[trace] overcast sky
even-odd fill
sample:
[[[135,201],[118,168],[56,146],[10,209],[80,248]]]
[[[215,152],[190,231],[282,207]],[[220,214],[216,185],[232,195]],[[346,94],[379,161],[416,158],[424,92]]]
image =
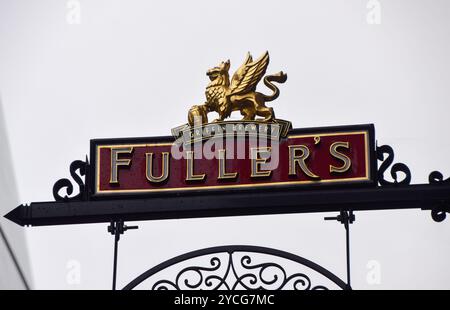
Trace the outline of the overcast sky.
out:
[[[413,183],[427,183],[430,171],[440,170],[446,178],[450,176],[450,100],[450,2],[446,0],[400,0],[216,1],[118,1],[2,0],[0,6],[0,101],[3,106],[20,203],[52,200],[52,186],[58,178],[69,177],[69,164],[76,159],[85,159],[91,138],[130,137],[169,135],[172,127],[185,123],[188,107],[204,101],[204,89],[208,82],[205,71],[223,60],[230,59],[232,73],[241,64],[248,50],[256,57],[268,49],[271,57],[268,73],[283,71],[288,73],[288,81],[282,85],[280,98],[271,104],[279,118],[290,120],[296,128],[367,123],[375,123],[377,144],[389,144],[394,148],[396,160],[406,163],[411,168]],[[324,214],[298,214],[204,219],[170,220],[139,223],[139,231],[128,231],[120,242],[118,286],[122,287],[143,271],[171,257],[193,250],[215,245],[246,244],[265,246],[295,253],[316,262],[345,279],[345,234],[341,224],[323,221]],[[429,211],[412,210],[408,211],[356,212],[356,221],[352,226],[352,287],[363,289],[396,288],[450,288],[450,219],[438,224],[432,221]],[[106,232],[106,224],[25,228],[30,252],[33,287],[62,289],[111,288],[113,238]],[[369,284],[366,279],[370,260],[380,265],[381,279],[380,284]],[[77,284],[66,280],[74,264],[80,266],[81,281]],[[380,16],[372,9],[380,4]]]

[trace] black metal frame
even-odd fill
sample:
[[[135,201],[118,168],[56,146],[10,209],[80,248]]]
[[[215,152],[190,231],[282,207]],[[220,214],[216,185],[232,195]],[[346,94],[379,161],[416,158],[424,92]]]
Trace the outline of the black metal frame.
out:
[[[371,174],[381,186],[362,184],[328,186],[314,185],[306,187],[278,187],[259,189],[223,189],[212,191],[198,191],[144,194],[138,197],[117,196],[99,198],[92,195],[92,190],[94,175],[93,167],[86,158],[85,162],[77,160],[70,165],[70,173],[78,188],[78,194],[71,196],[75,187],[69,179],[62,179],[56,182],[53,189],[55,202],[41,202],[33,203],[29,206],[21,205],[5,216],[20,225],[30,225],[35,226],[108,222],[120,220],[125,221],[198,217],[237,216],[245,215],[345,211],[419,208],[423,210],[432,210],[433,220],[444,221],[450,205],[450,179],[444,180],[442,174],[436,171],[431,173],[429,179],[430,184],[410,185],[411,173],[408,167],[401,163],[393,164],[394,153],[391,147],[385,145],[374,148],[374,125],[347,126],[298,129],[291,130],[290,134],[302,134],[341,131],[368,130],[370,138],[371,160]],[[141,137],[127,139],[104,139],[91,141],[91,158],[95,158],[95,145],[105,143],[142,141]],[[152,141],[173,141],[173,136],[152,138]],[[390,166],[393,182],[386,180],[385,175]],[[398,172],[404,173],[405,178],[399,181]],[[63,197],[59,193],[63,188],[68,194]],[[377,171],[376,158],[382,163]],[[85,182],[81,179],[85,175]]]
[[[344,132],[364,131],[368,131],[369,167],[369,171],[370,179],[366,181],[330,183],[323,183],[321,182],[302,185],[285,185],[273,187],[265,186],[263,191],[296,190],[325,189],[342,188],[375,187],[377,183],[377,157],[375,143],[375,129],[373,124],[359,124],[357,125],[318,127],[295,129],[290,130],[288,136],[296,135],[319,134],[333,132],[346,133]],[[169,197],[177,195],[188,196],[192,196],[213,195],[225,193],[228,195],[241,192],[250,193],[259,193],[262,189],[258,187],[235,188],[231,187],[218,189],[209,189],[207,191],[199,186],[199,190],[141,193],[115,193],[99,195],[95,193],[95,165],[87,165],[86,185],[85,190],[89,200],[130,199],[144,198],[161,197]],[[161,136],[159,137],[122,138],[92,139],[90,143],[90,156],[91,162],[96,162],[96,147],[103,145],[128,144],[157,143],[173,143],[176,139],[171,136]]]
[[[267,191],[256,193],[211,194],[199,196],[171,197],[155,197],[143,199],[129,199],[93,201],[75,201],[37,202],[30,205],[21,205],[4,216],[22,226],[34,226],[57,225],[92,223],[107,223],[118,220],[129,221],[209,217],[300,213],[354,211],[400,209],[412,209],[433,210],[433,220],[442,221],[446,216],[445,212],[450,212],[450,186],[448,181],[430,184],[389,186],[385,187],[302,191],[297,190]]]
[[[111,222],[108,231],[115,236],[113,274],[113,290],[116,286],[118,240],[127,229],[138,228],[124,226],[125,221],[250,215],[325,212],[335,211],[341,213],[337,216],[324,218],[328,220],[336,220],[345,225],[346,233],[347,285],[326,270],[327,277],[340,283],[340,287],[350,289],[350,225],[355,220],[353,211],[399,209],[415,209],[430,210],[433,221],[442,222],[450,211],[450,178],[444,179],[442,173],[434,170],[429,176],[429,184],[421,184],[411,185],[411,172],[404,163],[394,163],[394,151],[389,145],[375,146],[373,125],[358,125],[338,127],[309,128],[298,130],[292,130],[289,134],[301,134],[348,130],[369,130],[371,159],[370,164],[371,182],[347,185],[295,187],[277,187],[245,190],[229,189],[201,192],[197,191],[165,194],[159,193],[146,194],[138,197],[114,196],[103,199],[93,196],[94,174],[93,167],[87,159],[83,161],[77,160],[70,165],[70,173],[78,188],[78,193],[72,196],[75,185],[68,179],[62,179],[56,182],[53,189],[54,202],[34,202],[29,205],[21,205],[9,212],[5,217],[22,226],[37,226]],[[234,246],[234,247],[218,247],[196,251],[179,256],[152,268],[125,287],[129,288],[140,279],[150,276],[166,267],[184,259],[220,250],[231,252],[243,249],[257,251],[266,251],[295,260],[321,270],[320,266],[292,254],[267,248]],[[132,143],[142,142],[142,138],[130,138],[128,139],[111,139],[91,140],[91,159],[95,158],[95,144],[122,142]],[[174,141],[173,137],[150,138],[159,142]],[[63,197],[58,193],[65,188],[68,195]],[[388,172],[394,181],[388,181],[384,176]],[[376,158],[381,162],[378,170]],[[405,176],[400,180],[399,172]]]

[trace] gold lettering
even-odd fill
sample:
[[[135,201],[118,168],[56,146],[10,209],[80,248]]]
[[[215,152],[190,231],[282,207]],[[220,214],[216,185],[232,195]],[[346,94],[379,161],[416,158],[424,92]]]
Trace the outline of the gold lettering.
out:
[[[330,147],[330,154],[337,159],[341,160],[344,164],[340,167],[335,167],[337,166],[330,165],[330,173],[343,173],[349,170],[351,166],[351,159],[346,155],[342,153],[341,153],[337,150],[340,146],[344,148],[349,149],[349,142],[334,142]]]
[[[261,165],[266,163],[268,159],[271,155],[271,148],[269,147],[266,147],[262,148],[251,148],[251,177],[265,177],[270,176],[272,171],[270,170],[261,170]]]
[[[118,183],[119,183],[118,178],[118,167],[121,166],[129,166],[131,162],[131,159],[119,159],[118,156],[120,154],[128,154],[132,153],[133,149],[133,147],[125,147],[121,148],[111,148],[111,157],[110,182],[111,184]]]
[[[219,159],[218,157],[219,163],[219,172],[218,179],[234,179],[237,177],[238,173],[236,172],[226,172],[226,150],[224,149],[220,150],[218,152]]]
[[[186,180],[189,181],[197,181],[204,180],[206,175],[204,174],[197,174],[199,175],[194,174],[194,151],[186,151],[187,160]]]
[[[304,173],[311,178],[316,179],[320,179],[320,177],[316,175],[308,168],[306,164],[306,159],[310,156],[310,152],[308,147],[304,145],[291,145],[293,146],[289,146],[289,175],[297,175],[296,170],[296,168],[297,164]],[[297,151],[302,151],[301,155],[297,155]]]
[[[157,177],[156,178],[153,174],[153,153],[146,153],[146,177],[148,181],[155,183],[163,182],[164,181],[168,178],[169,174],[169,152],[162,152],[161,175]]]

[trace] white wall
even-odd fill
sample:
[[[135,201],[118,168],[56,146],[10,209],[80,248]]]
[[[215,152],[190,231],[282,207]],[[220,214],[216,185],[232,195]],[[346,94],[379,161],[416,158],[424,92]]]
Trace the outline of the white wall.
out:
[[[447,178],[450,174],[449,111],[450,87],[450,2],[443,0],[381,0],[381,24],[367,24],[367,0],[243,1],[119,1],[81,0],[81,24],[71,24],[74,13],[66,8],[67,2],[54,0],[31,1],[3,0],[0,5],[0,88],[21,202],[52,200],[51,188],[57,179],[69,176],[68,168],[72,160],[85,158],[91,138],[168,135],[171,128],[185,122],[187,108],[203,101],[203,90],[208,82],[204,71],[229,57],[234,71],[249,50],[256,56],[266,50],[270,50],[271,62],[268,72],[286,71],[290,78],[282,85],[280,98],[272,104],[278,117],[291,120],[296,127],[375,123],[378,144],[390,144],[395,148],[396,160],[407,163],[413,174],[413,183],[426,183],[431,170],[441,170]],[[145,269],[173,256],[202,247],[227,244],[252,244],[272,247],[296,253],[323,265],[341,277],[345,277],[344,234],[342,225],[323,221],[323,214],[175,220],[140,223],[140,231],[130,231],[121,239],[118,284],[122,286]],[[358,212],[352,230],[353,288],[369,289],[388,288],[449,288],[450,222],[434,223],[428,212],[411,211]],[[110,288],[112,267],[112,237],[106,233],[106,225],[25,228],[28,238],[35,288]],[[366,280],[369,260],[379,261],[381,268],[381,284],[369,285]],[[66,281],[74,263],[80,267],[80,283]]]
[[[7,220],[2,216],[11,210],[11,206],[18,205],[16,182],[12,162],[6,128],[4,124],[4,118],[2,106],[0,97],[0,163],[0,225],[0,289],[24,289],[27,285],[31,286],[32,281],[26,240],[25,239],[25,233],[22,228]],[[25,279],[21,279],[21,271]],[[17,265],[14,263],[15,258]]]

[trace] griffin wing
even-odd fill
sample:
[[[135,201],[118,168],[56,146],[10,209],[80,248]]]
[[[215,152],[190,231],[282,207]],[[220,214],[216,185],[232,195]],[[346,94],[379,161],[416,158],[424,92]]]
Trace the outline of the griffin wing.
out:
[[[229,94],[232,95],[246,93],[253,91],[255,91],[257,85],[264,75],[266,71],[267,67],[269,63],[269,55],[267,51],[259,58],[254,62],[249,52],[245,61],[241,66],[234,74],[231,81],[230,90]]]

